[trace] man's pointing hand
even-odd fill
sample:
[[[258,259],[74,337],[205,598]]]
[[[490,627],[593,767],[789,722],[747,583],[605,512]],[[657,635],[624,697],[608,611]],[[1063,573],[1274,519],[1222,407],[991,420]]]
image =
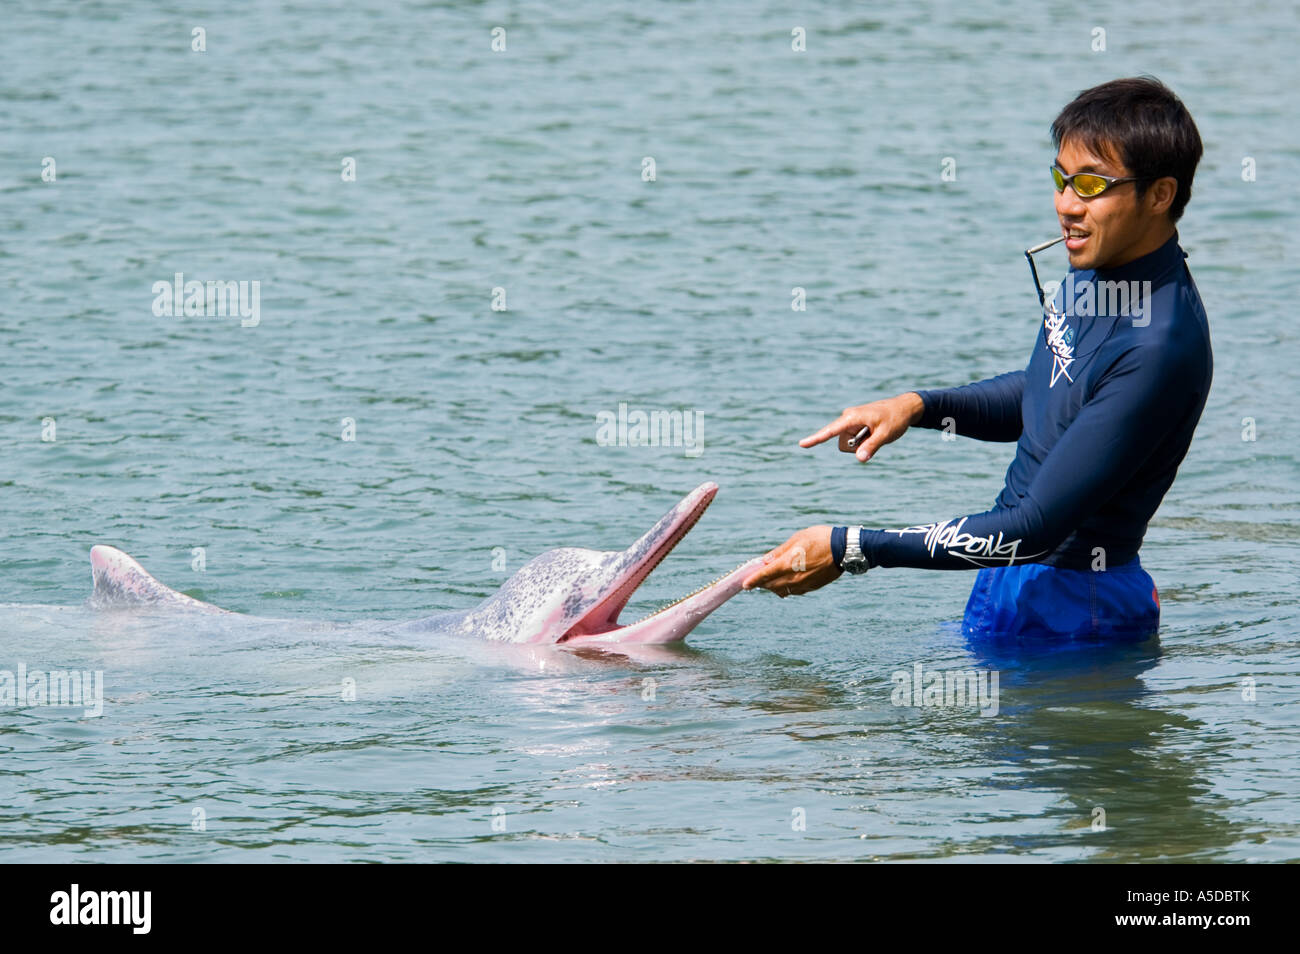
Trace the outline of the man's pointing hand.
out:
[[[838,418],[817,432],[799,441],[801,447],[812,447],[834,437],[839,437],[838,445],[841,452],[854,452],[859,462],[869,461],[879,447],[900,438],[909,427],[919,421],[925,407],[917,392],[908,392],[892,398],[846,409]],[[855,448],[848,447],[848,440],[858,434],[864,426],[870,428],[870,435]]]

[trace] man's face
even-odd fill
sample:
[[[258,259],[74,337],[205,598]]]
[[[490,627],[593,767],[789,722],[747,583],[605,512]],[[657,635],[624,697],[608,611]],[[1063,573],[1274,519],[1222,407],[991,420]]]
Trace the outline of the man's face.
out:
[[[1071,266],[1080,270],[1118,266],[1138,256],[1133,252],[1149,234],[1151,218],[1136,200],[1136,181],[1111,185],[1099,195],[1088,199],[1081,199],[1069,185],[1055,196],[1055,207],[1066,241]],[[1080,172],[1090,172],[1113,177],[1124,177],[1132,174],[1117,158],[1097,156],[1071,139],[1062,143],[1056,159],[1057,165],[1068,175]]]

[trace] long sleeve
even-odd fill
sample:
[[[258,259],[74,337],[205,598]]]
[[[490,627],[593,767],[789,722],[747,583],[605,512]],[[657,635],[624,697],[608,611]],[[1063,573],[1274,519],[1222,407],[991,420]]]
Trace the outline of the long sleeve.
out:
[[[1098,382],[1092,394],[1046,456],[1018,505],[901,529],[863,530],[860,540],[869,565],[959,569],[1038,562],[1049,556],[1079,524],[1123,487],[1151,455],[1172,423],[1192,413],[1177,396],[1187,393],[1178,387],[1180,363],[1154,349],[1135,346],[1120,356]]]
[[[1021,403],[1026,381],[1026,370],[1002,374],[979,382],[947,389],[918,391],[926,408],[917,426],[935,429],[943,429],[945,419],[952,419],[955,433],[985,441],[1009,442],[1018,440],[1022,431]]]

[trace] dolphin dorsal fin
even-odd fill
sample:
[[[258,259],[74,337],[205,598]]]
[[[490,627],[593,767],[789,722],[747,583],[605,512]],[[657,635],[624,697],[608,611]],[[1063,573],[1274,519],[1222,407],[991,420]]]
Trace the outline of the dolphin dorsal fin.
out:
[[[97,608],[141,606],[176,607],[215,613],[229,612],[180,593],[166,586],[154,578],[135,560],[123,551],[109,545],[95,545],[90,552],[93,586],[90,603]]]

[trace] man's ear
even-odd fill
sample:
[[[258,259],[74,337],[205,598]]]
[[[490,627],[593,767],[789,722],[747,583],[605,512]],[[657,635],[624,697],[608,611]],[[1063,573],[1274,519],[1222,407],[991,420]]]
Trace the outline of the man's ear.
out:
[[[1150,185],[1142,199],[1149,215],[1158,215],[1167,213],[1177,193],[1177,180],[1169,175],[1156,180]]]

